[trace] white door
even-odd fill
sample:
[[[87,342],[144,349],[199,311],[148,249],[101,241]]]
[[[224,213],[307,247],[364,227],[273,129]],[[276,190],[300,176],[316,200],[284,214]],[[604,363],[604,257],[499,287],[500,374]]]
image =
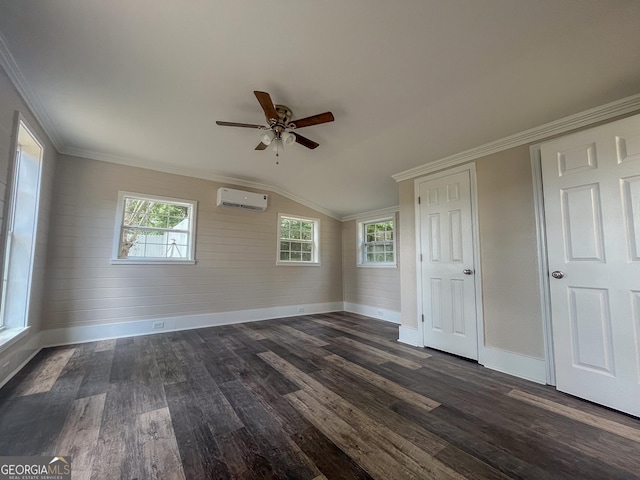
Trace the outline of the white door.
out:
[[[541,148],[552,311],[552,326],[558,389],[640,417],[640,115],[545,143]]]
[[[424,342],[426,346],[473,359],[478,360],[478,343],[476,314],[470,179],[470,171],[459,172],[419,183],[420,211],[420,233],[422,304]]]

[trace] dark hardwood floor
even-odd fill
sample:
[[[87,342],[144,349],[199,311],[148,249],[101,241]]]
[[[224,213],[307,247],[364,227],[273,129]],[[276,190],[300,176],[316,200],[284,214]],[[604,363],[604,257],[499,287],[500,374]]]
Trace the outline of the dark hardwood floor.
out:
[[[640,421],[538,385],[435,351],[408,347],[397,342],[397,326],[356,315],[344,313],[306,316],[44,349],[0,391],[0,455],[72,455],[73,479],[230,479],[451,479],[455,478],[492,479],[619,479],[640,478]]]

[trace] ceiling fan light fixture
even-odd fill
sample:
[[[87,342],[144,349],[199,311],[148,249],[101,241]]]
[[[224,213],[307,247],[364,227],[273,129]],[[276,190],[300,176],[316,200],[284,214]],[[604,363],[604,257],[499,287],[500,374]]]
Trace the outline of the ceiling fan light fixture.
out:
[[[282,135],[282,140],[284,144],[285,145],[289,146],[296,142],[296,138],[294,134],[290,132],[287,132]]]
[[[275,135],[273,131],[267,131],[267,132],[263,134],[260,138],[262,143],[266,145],[270,145],[274,139]]]

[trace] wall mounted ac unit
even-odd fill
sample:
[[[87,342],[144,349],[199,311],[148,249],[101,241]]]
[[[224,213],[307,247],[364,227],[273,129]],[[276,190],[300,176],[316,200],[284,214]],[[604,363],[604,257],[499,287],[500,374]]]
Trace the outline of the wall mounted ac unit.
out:
[[[260,211],[267,211],[268,195],[264,194],[244,191],[223,187],[220,187],[217,192],[217,206],[226,206],[243,208]]]

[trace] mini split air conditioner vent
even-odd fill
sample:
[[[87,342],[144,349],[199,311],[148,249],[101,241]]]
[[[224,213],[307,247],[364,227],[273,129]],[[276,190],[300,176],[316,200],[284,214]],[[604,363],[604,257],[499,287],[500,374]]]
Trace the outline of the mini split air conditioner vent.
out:
[[[268,195],[264,194],[237,190],[223,187],[218,189],[217,194],[217,206],[222,206],[235,207],[261,211],[267,211]]]

